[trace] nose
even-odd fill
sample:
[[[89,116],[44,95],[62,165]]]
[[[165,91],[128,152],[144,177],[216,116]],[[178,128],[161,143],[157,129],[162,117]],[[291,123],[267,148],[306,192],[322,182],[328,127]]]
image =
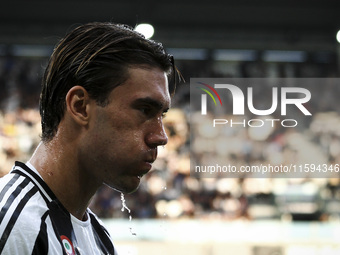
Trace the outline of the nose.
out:
[[[165,131],[164,126],[161,120],[157,122],[146,136],[146,143],[149,147],[154,148],[158,147],[156,146],[161,146],[166,145],[168,141],[168,137]]]

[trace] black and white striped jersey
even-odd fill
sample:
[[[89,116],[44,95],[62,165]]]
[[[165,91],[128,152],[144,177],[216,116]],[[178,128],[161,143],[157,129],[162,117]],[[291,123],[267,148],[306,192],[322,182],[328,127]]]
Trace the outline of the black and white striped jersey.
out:
[[[32,165],[16,162],[11,172],[0,179],[0,254],[11,255],[26,255],[31,254],[38,255],[60,255],[79,254],[81,255],[116,254],[112,241],[107,231],[97,217],[88,209],[87,212],[87,221],[83,221],[79,220],[66,211],[62,204],[58,201],[53,193],[39,175]]]

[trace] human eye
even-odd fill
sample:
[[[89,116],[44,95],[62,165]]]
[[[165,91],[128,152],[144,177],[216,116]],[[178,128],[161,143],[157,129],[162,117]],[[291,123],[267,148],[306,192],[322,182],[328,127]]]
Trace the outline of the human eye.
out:
[[[163,110],[161,117],[164,118],[166,117],[168,110],[168,109],[164,111]]]
[[[149,105],[140,105],[137,109],[141,118],[146,119],[151,119],[156,117],[159,113],[155,108]]]
[[[164,118],[168,109],[168,107],[165,108],[162,102],[156,100],[151,98],[140,98],[142,99],[137,99],[132,105],[134,109],[136,109],[139,113],[141,117],[149,119],[156,118],[160,118],[158,117]]]
[[[151,115],[152,111],[152,108],[148,106],[140,106],[138,109],[141,113],[147,116]]]

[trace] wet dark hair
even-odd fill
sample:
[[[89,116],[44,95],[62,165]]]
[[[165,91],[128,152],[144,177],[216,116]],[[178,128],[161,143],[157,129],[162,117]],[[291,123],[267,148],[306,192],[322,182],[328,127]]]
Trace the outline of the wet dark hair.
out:
[[[47,141],[51,140],[57,131],[58,126],[64,115],[66,104],[65,99],[68,92],[73,86],[78,85],[83,86],[87,91],[92,99],[96,100],[97,104],[104,107],[108,102],[108,96],[113,89],[125,82],[128,78],[128,68],[137,66],[150,67],[158,67],[167,73],[169,77],[175,77],[169,84],[170,95],[174,93],[175,87],[176,73],[172,56],[166,53],[163,47],[160,43],[147,39],[142,35],[126,25],[109,23],[94,22],[77,27],[66,35],[56,46],[51,56],[44,74],[42,82],[42,89],[40,97],[40,111],[42,126],[42,140]]]

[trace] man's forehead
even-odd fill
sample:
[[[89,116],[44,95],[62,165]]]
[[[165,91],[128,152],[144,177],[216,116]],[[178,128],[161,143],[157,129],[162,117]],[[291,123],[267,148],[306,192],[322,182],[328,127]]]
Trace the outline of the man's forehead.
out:
[[[171,101],[168,82],[168,78],[165,72],[158,68],[144,68],[137,67],[133,68],[129,68],[128,79],[120,85],[114,89],[113,89],[112,93],[114,97],[118,97],[123,96],[130,100],[135,101],[137,100],[152,104],[156,106],[160,106],[163,108],[169,108]]]
[[[143,68],[137,67],[139,68],[130,68],[129,75],[127,82],[131,84],[132,86],[135,85],[136,89],[147,89],[151,92],[160,93],[165,93],[163,92],[169,93],[169,87],[167,74],[162,70],[161,69],[156,67],[152,68]]]

